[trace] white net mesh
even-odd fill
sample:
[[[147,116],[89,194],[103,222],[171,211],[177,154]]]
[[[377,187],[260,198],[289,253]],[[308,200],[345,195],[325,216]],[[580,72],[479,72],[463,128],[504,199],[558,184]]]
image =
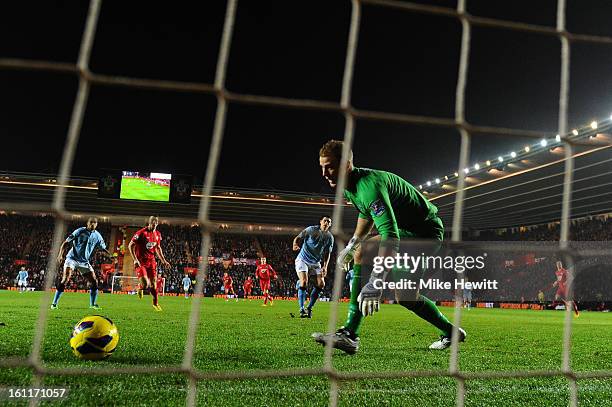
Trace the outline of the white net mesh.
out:
[[[118,86],[211,94],[217,97],[217,107],[198,219],[203,235],[201,253],[208,253],[213,226],[209,218],[212,188],[214,184],[224,131],[228,103],[235,103],[340,112],[345,116],[344,150],[341,160],[345,163],[352,145],[356,119],[363,119],[454,128],[460,132],[461,144],[458,169],[467,167],[472,135],[484,133],[511,136],[540,137],[541,132],[482,126],[467,123],[465,119],[465,92],[469,63],[471,27],[484,26],[556,37],[561,41],[561,52],[558,131],[565,143],[565,173],[562,205],[560,249],[568,256],[573,255],[567,244],[568,238],[573,166],[571,141],[566,137],[570,71],[570,51],[572,42],[612,44],[612,38],[566,32],[565,22],[566,0],[558,0],[556,28],[473,16],[467,13],[466,0],[459,0],[456,9],[445,8],[392,0],[353,0],[340,103],[232,93],[225,88],[225,77],[238,0],[228,0],[214,83],[191,83],[102,75],[89,71],[89,61],[102,0],[91,0],[77,64],[2,58],[0,68],[21,69],[75,73],[80,79],[62,159],[58,182],[51,208],[56,217],[51,253],[57,253],[65,234],[66,222],[72,214],[65,210],[66,185],[69,178],[91,85]],[[455,118],[443,118],[360,110],[351,105],[351,86],[360,22],[362,4],[394,8],[401,11],[442,16],[459,20],[462,26],[460,62],[456,90]],[[298,369],[259,371],[203,372],[195,369],[193,365],[195,338],[200,315],[200,296],[193,298],[183,361],[180,366],[162,367],[138,366],[119,368],[99,368],[88,372],[99,375],[136,374],[184,373],[190,379],[186,405],[196,405],[197,380],[265,378],[314,375],[327,376],[330,381],[329,405],[337,406],[339,383],[344,380],[372,378],[451,377],[457,381],[456,406],[464,406],[467,381],[472,379],[517,378],[564,376],[569,380],[570,406],[578,405],[576,379],[612,377],[612,371],[573,373],[570,362],[570,351],[572,328],[571,309],[566,310],[562,365],[556,370],[491,371],[474,373],[462,372],[459,368],[458,335],[453,335],[448,371],[338,372],[333,366],[331,343],[326,347],[324,365],[317,369]],[[49,295],[44,295],[41,301],[33,347],[29,358],[13,358],[0,361],[2,367],[30,367],[35,372],[33,386],[39,385],[45,375],[83,375],[83,369],[44,367],[41,360],[41,351],[49,306]],[[465,177],[460,176],[455,200],[451,242],[461,241]],[[334,332],[338,318],[337,307],[342,283],[341,270],[337,267],[328,330]],[[54,256],[50,256],[44,288],[49,292],[56,277],[57,264]],[[341,220],[343,180],[339,182],[333,218]],[[196,291],[200,293],[208,264],[202,261],[197,277]],[[336,222],[333,232],[338,237],[339,249],[343,248],[346,239]],[[455,324],[460,325],[462,312],[461,303],[458,299],[454,313]],[[29,205],[9,203],[5,208],[27,210]]]

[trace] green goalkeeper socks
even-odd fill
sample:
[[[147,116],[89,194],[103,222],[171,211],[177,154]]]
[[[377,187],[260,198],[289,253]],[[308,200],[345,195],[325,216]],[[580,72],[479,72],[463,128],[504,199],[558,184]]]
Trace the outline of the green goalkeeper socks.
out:
[[[450,322],[440,311],[434,302],[423,295],[419,295],[419,300],[407,302],[400,301],[401,305],[412,311],[418,316],[436,327],[446,336],[450,336],[453,328],[453,326]],[[351,292],[347,319],[343,327],[357,336],[362,322],[363,316],[359,309],[359,305],[357,299],[361,289],[361,265],[354,265],[353,270],[353,278],[351,284]]]
[[[414,312],[418,316],[436,327],[446,336],[450,337],[453,327],[449,320],[442,314],[434,302],[422,295],[419,295],[419,300],[412,302],[405,302],[401,301],[400,304],[406,308]]]
[[[361,265],[355,264],[353,267],[353,277],[351,283],[351,291],[349,305],[349,309],[347,319],[343,327],[348,330],[357,337],[363,316],[359,309],[359,305],[357,299],[361,289]]]

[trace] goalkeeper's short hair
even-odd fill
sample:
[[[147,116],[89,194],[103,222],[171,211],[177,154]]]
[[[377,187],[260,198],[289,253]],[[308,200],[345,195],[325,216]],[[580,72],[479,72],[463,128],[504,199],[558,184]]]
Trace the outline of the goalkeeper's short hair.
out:
[[[340,161],[342,156],[342,151],[344,143],[343,141],[333,139],[326,142],[321,148],[319,152],[319,157],[333,157]],[[353,160],[353,153],[351,149],[349,152],[348,160],[351,161]]]

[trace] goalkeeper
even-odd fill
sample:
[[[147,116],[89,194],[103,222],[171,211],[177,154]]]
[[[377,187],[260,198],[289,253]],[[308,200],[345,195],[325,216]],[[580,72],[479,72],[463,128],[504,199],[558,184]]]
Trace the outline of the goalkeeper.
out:
[[[375,288],[372,277],[361,289],[361,279],[362,257],[361,243],[375,225],[380,235],[370,240],[379,242],[378,256],[394,256],[397,252],[401,238],[427,239],[439,242],[443,240],[444,230],[441,220],[437,215],[437,208],[426,199],[417,189],[397,175],[384,171],[353,167],[352,151],[350,152],[346,168],[347,178],[344,196],[360,212],[353,237],[338,257],[338,262],[345,264],[354,261],[348,316],[344,325],[334,334],[313,333],[313,338],[322,345],[331,340],[334,347],[350,354],[356,353],[359,347],[359,332],[363,317],[378,311],[383,290]],[[440,330],[441,334],[440,339],[431,344],[430,349],[445,349],[450,346],[453,326],[439,310],[434,302],[415,291],[409,300],[399,300],[399,304],[411,311]],[[331,187],[336,187],[339,176],[343,141],[330,140],[320,149],[319,160],[323,176],[329,183]],[[467,333],[459,327],[459,341],[464,341]]]

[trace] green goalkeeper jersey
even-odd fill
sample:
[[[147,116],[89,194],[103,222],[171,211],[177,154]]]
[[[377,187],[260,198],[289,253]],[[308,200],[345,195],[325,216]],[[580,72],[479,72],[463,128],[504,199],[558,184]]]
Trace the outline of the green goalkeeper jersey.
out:
[[[398,239],[406,237],[429,238],[443,240],[443,228],[441,220],[437,216],[438,208],[430,202],[413,186],[402,178],[390,172],[365,168],[354,167],[349,176],[344,195],[346,199],[354,205],[359,212],[359,218],[372,219],[382,239]]]

